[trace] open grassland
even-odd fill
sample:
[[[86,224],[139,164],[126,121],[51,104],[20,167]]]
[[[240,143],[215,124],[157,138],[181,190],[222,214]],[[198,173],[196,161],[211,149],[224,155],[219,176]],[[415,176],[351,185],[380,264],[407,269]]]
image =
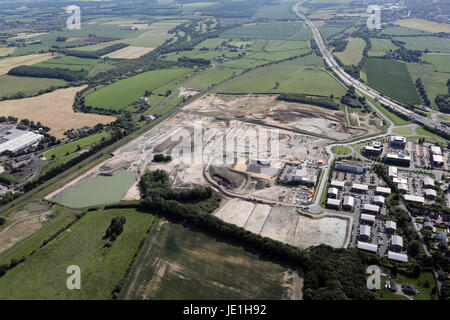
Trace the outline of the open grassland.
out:
[[[421,100],[415,88],[410,75],[404,63],[399,61],[374,58],[369,58],[364,66],[364,71],[367,76],[367,80],[370,85],[391,97],[405,103],[420,103]]]
[[[395,22],[401,26],[426,31],[433,33],[437,33],[442,32],[450,33],[450,25],[421,19],[410,18],[412,19],[402,19]]]
[[[384,27],[380,33],[382,35],[401,36],[420,35],[424,35],[429,34],[431,33],[425,31],[413,29],[411,28],[399,26],[394,26],[390,27]]]
[[[291,9],[292,5],[291,3],[282,3],[278,4],[272,4],[263,6],[258,9],[255,14],[253,18],[256,19],[261,19],[265,18],[272,19],[283,19],[294,18],[296,17],[294,13],[293,13]]]
[[[340,145],[335,145],[337,146],[333,146],[331,149],[332,152],[338,155],[347,155],[351,154],[352,150],[352,149],[346,146]]]
[[[1,57],[7,56],[13,53],[15,49],[15,47],[0,47],[0,57]]]
[[[121,209],[90,212],[55,240],[43,248],[39,250],[24,263],[19,265],[0,279],[0,299],[111,299],[112,291],[124,274],[134,255],[141,239],[146,235],[146,231],[152,224],[154,217],[149,214],[139,213],[132,209]],[[124,216],[127,220],[124,226],[124,230],[112,244],[111,248],[105,248],[106,240],[102,239],[112,219],[118,216]],[[66,268],[71,265],[78,265],[82,272],[81,290],[68,290],[66,286],[67,275]],[[28,279],[25,286],[23,279]]]
[[[84,87],[76,87],[74,88],[61,89],[53,92],[41,95],[37,97],[0,102],[0,116],[14,116],[20,119],[27,119],[32,120],[36,123],[39,122],[51,128],[50,134],[54,135],[58,138],[62,138],[64,131],[71,129],[76,129],[85,126],[94,126],[99,123],[106,124],[115,121],[115,117],[92,114],[75,113],[72,107],[75,95],[79,91]]]
[[[18,237],[11,228],[0,236],[0,248],[1,252],[0,257],[0,264],[9,264],[12,259],[16,259],[18,260],[23,256],[27,258],[33,250],[38,250],[44,240],[48,238],[53,234],[74,220],[77,211],[65,208],[58,205],[55,205],[50,209],[52,217],[48,220],[44,222],[39,222],[40,226],[36,231],[21,241],[17,242],[16,238]],[[27,209],[23,207],[21,211],[25,211]],[[7,217],[8,220],[13,218]],[[5,248],[10,248],[6,250]]]
[[[405,42],[405,46],[407,49],[424,51],[427,50],[430,52],[437,52],[450,53],[450,39],[435,37],[427,36],[422,37],[395,37],[395,39]]]
[[[435,97],[439,94],[446,94],[448,91],[446,84],[449,78],[449,73],[436,72],[433,65],[427,64],[407,63],[407,67],[411,76],[413,81],[415,81],[419,78],[421,79],[424,86],[426,92],[431,102],[432,107],[437,108],[435,104]]]
[[[38,67],[55,68],[60,68],[74,70],[89,70],[96,64],[101,61],[100,59],[96,59],[82,58],[70,56],[59,56],[43,62],[34,65]]]
[[[309,56],[264,67],[246,73],[231,81],[225,83],[214,90],[215,92],[226,93],[298,93],[328,96],[332,94],[338,96],[345,94],[345,89],[325,71],[319,67],[324,63],[320,58],[314,55]]]
[[[121,294],[122,299],[149,299],[153,300],[164,299],[262,299],[285,299],[290,298],[290,289],[295,289],[297,296],[301,289],[301,279],[297,277],[288,285],[292,271],[270,260],[262,259],[255,253],[247,251],[241,246],[237,246],[182,225],[160,220],[150,232],[145,246],[140,252],[129,278]]]
[[[350,38],[349,40],[348,38],[348,43],[346,48],[343,52],[339,52],[333,53],[346,65],[358,65],[358,64],[362,58],[362,54],[366,44],[364,40],[360,38]]]
[[[210,60],[214,58],[214,57],[223,56],[230,58],[237,57],[239,54],[239,52],[219,51],[207,51],[194,50],[190,51],[186,51],[174,52],[164,55],[164,59],[171,61],[176,61],[180,58],[183,57],[194,58],[198,58]]]
[[[390,40],[386,39],[371,38],[370,40],[371,44],[371,48],[368,52],[369,57],[370,56],[382,56],[386,54],[389,50],[396,50],[398,47],[393,44]]]
[[[411,135],[412,133],[412,131],[411,130],[407,128],[403,128],[399,127],[400,128],[394,128],[392,131],[397,134],[402,135]]]
[[[258,52],[254,54],[248,55],[248,58],[256,60],[264,60],[268,62],[271,61],[280,61],[306,53],[311,50],[304,48],[303,49],[289,50],[276,51],[268,52]]]
[[[273,51],[294,50],[308,48],[308,41],[295,41],[275,40],[268,40],[266,46],[265,44],[264,50],[269,52]]]
[[[450,55],[446,54],[425,54],[420,58],[423,60],[428,62],[432,64],[436,72],[443,72],[450,73]]]
[[[41,62],[45,61],[52,58],[52,54],[31,54],[33,55],[28,55],[17,57],[10,57],[3,59],[0,60],[0,75],[6,74],[12,69],[18,66],[23,65],[32,65]]]
[[[55,148],[45,153],[43,156],[50,160],[53,156],[57,158],[64,156],[69,153],[75,152],[77,150],[78,146],[82,149],[87,147],[108,137],[110,135],[107,133],[99,133],[81,139],[76,141],[70,142],[61,146]]]
[[[189,72],[191,69],[165,69],[146,72],[123,80],[118,81],[112,84],[92,92],[86,98],[86,104],[94,107],[107,109],[120,110],[133,102],[137,101],[145,92],[147,90],[153,90],[168,82]]]
[[[205,90],[211,86],[219,83],[234,76],[238,75],[245,70],[240,69],[224,68],[214,68],[208,70],[197,76],[188,81],[185,85],[186,87],[193,88],[201,90]]]
[[[393,113],[382,107],[380,103],[367,96],[366,97],[371,103],[375,104],[378,109],[380,110],[383,115],[392,121],[394,125],[399,126],[408,124],[412,123],[411,121],[407,121],[399,117]]]
[[[432,138],[441,139],[442,139],[442,137],[424,129],[425,128],[419,127],[418,126],[415,130],[417,134],[421,135],[422,136],[427,136]]]
[[[335,35],[342,32],[347,29],[346,27],[328,26],[323,26],[318,28],[320,32],[325,39],[329,39],[333,37]]]
[[[220,36],[227,38],[240,38],[263,39],[286,40],[309,40],[311,37],[311,33],[309,29],[300,23],[276,22],[267,22],[263,23],[249,24],[241,26],[226,31]]]
[[[29,96],[38,94],[42,90],[46,90],[52,87],[60,87],[66,85],[67,83],[66,81],[58,79],[42,78],[21,77],[6,75],[2,75],[0,78],[0,97],[10,97],[15,95],[20,92],[24,94]]]

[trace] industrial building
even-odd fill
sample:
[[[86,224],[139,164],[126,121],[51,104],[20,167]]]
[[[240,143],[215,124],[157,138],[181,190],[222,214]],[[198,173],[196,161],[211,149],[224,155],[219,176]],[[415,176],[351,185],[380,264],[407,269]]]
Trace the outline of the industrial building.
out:
[[[304,184],[311,185],[315,185],[317,181],[318,172],[319,172],[316,168],[312,168],[308,167],[307,162],[300,164],[294,174],[290,176],[290,180],[293,182],[298,182]]]
[[[386,153],[384,160],[385,162],[399,165],[404,166],[410,166],[411,159],[410,156],[406,155],[402,153],[397,154],[393,153],[388,153],[387,155]]]
[[[407,179],[403,178],[393,178],[393,182],[395,183],[402,184],[406,184],[408,183]]]
[[[423,204],[425,200],[424,197],[420,196],[410,195],[404,195],[405,200],[411,202],[421,203]]]
[[[432,146],[431,149],[431,153],[434,154],[443,156],[442,155],[442,151],[440,147],[438,146]]]
[[[335,170],[336,170],[361,174],[368,170],[368,165],[363,163],[345,160],[341,161],[337,161],[335,164]]]
[[[375,193],[378,195],[387,195],[391,194],[391,188],[385,187],[378,187],[380,186],[376,187]]]
[[[371,226],[375,221],[375,217],[376,219],[375,215],[363,214],[362,213],[360,218],[362,223],[370,224]]]
[[[367,225],[361,225],[360,228],[359,236],[359,240],[366,242],[369,242],[371,237],[371,227]]]
[[[353,209],[354,205],[355,202],[353,197],[348,195],[346,195],[345,197],[344,195],[343,207],[344,209],[351,210]]]
[[[373,244],[365,242],[359,241],[358,240],[357,247],[357,248],[363,250],[376,253],[378,251],[378,247],[377,244]]]
[[[403,246],[403,239],[402,237],[397,235],[393,235],[391,240],[391,244],[390,248],[394,251],[400,252],[402,250]]]
[[[363,211],[366,212],[375,213],[379,213],[380,209],[380,207],[378,205],[370,204],[367,203],[363,205]]]
[[[5,151],[16,152],[23,149],[33,145],[41,140],[45,136],[38,134],[29,131],[21,130],[14,128],[7,131],[0,136],[0,153]]]
[[[425,188],[433,188],[435,185],[434,181],[431,177],[427,176],[425,176],[425,179],[424,177],[423,181]]]
[[[368,185],[361,184],[355,183],[353,183],[352,186],[351,190],[355,192],[362,193],[366,193],[368,190]]]
[[[443,166],[444,162],[444,159],[442,155],[437,155],[433,154],[432,157],[433,162],[433,166],[438,167],[439,167]]]
[[[338,209],[340,206],[340,204],[341,200],[339,199],[328,198],[327,201],[327,207],[332,208]]]
[[[338,196],[338,194],[339,190],[337,188],[333,187],[332,187],[328,189],[328,196],[332,198],[337,198]]]
[[[389,259],[401,262],[408,262],[408,256],[405,254],[395,252],[391,251],[388,251],[388,259]]]
[[[400,136],[391,136],[390,141],[390,146],[393,148],[401,148],[401,149],[405,148],[406,144],[406,137]]]
[[[396,231],[396,222],[392,221],[386,221],[386,232],[392,234]]]
[[[343,181],[333,180],[330,185],[333,187],[335,187],[339,189],[340,189],[344,188],[345,184],[345,182]]]

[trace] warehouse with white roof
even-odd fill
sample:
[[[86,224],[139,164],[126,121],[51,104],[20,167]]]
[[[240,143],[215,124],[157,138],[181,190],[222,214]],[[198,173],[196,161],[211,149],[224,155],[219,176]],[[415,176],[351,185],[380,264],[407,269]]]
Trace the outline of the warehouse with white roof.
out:
[[[28,131],[14,129],[10,129],[6,134],[1,137],[0,142],[0,153],[5,151],[16,152],[32,145],[39,142],[45,136]]]
[[[378,205],[370,204],[367,203],[363,205],[363,210],[364,212],[377,213],[379,212],[380,208]]]
[[[405,254],[395,252],[391,251],[388,251],[388,259],[389,259],[401,262],[408,262],[408,256]]]
[[[365,242],[359,241],[358,240],[357,247],[357,248],[363,250],[376,253],[378,251],[378,247],[377,244],[373,244]]]

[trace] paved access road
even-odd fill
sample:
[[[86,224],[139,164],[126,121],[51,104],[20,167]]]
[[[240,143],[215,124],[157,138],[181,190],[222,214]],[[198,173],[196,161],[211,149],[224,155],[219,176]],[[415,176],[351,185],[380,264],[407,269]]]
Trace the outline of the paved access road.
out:
[[[342,67],[339,66],[329,52],[317,27],[304,15],[298,11],[298,6],[305,1],[301,1],[293,6],[292,9],[297,16],[305,21],[312,31],[317,45],[327,64],[346,85],[351,85],[364,94],[409,116],[414,120],[419,123],[433,128],[438,127],[442,130],[450,134],[450,128],[444,127],[439,120],[433,120],[419,115],[407,109],[391,99],[384,96],[379,92],[371,88],[365,84],[355,79],[345,72]]]

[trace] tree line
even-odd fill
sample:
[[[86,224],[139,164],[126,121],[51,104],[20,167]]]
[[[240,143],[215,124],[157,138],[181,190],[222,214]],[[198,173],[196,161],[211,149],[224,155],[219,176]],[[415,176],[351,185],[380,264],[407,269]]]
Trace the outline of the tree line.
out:
[[[88,71],[84,70],[71,70],[67,68],[52,68],[33,66],[27,66],[23,65],[12,69],[7,73],[10,75],[25,77],[51,78],[61,79],[70,82],[76,82],[84,80],[88,76]]]

